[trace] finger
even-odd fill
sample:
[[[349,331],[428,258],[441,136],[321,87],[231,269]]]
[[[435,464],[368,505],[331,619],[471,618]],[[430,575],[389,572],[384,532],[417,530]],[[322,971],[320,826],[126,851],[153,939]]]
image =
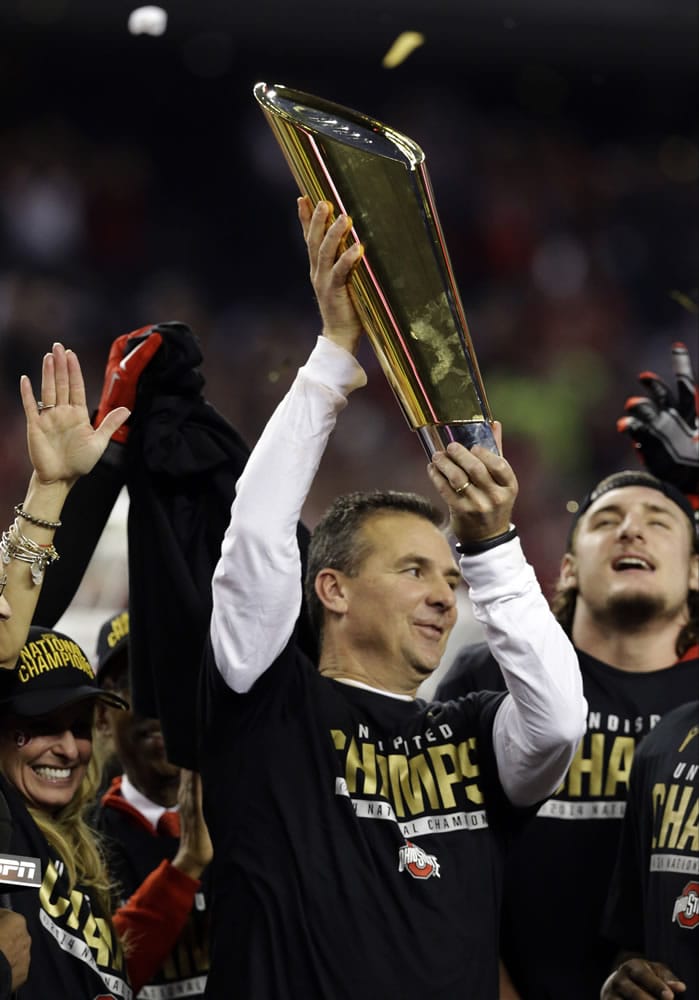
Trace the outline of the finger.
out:
[[[494,483],[499,486],[511,487],[517,483],[512,468],[502,455],[498,455],[483,446],[477,445],[469,450],[462,445],[452,442],[447,446],[447,454],[458,462],[464,469],[471,480],[483,488],[487,488]]]
[[[459,445],[451,451],[437,451],[432,456],[431,462],[428,468],[434,481],[447,486],[454,492],[464,488],[465,484],[472,481],[469,473],[464,466],[466,449]]]
[[[55,401],[56,405],[64,405],[69,403],[70,399],[70,381],[68,371],[68,364],[66,358],[66,351],[63,345],[59,343],[55,343],[52,350],[55,388]],[[44,403],[49,401],[44,399]]]
[[[516,477],[512,468],[505,458],[500,454],[496,454],[489,449],[481,445],[476,445],[471,450],[471,455],[479,460],[481,464],[487,471],[488,477],[491,479],[499,486],[509,487],[516,486]]]
[[[109,412],[104,418],[95,430],[96,435],[101,444],[106,448],[108,443],[112,436],[125,422],[130,417],[130,412],[128,408],[121,406]]]
[[[495,420],[490,425],[498,450],[502,456],[503,453],[502,440],[502,425],[500,421]]]
[[[699,386],[696,382],[688,350],[682,342],[675,342],[672,347],[672,365],[677,384],[678,394],[678,410],[685,421],[691,425],[699,415]]]
[[[666,383],[655,373],[651,371],[644,371],[639,374],[639,380],[649,394],[653,402],[660,408],[664,408],[673,403],[672,395]]]
[[[36,401],[29,377],[23,374],[20,379],[20,395],[27,423],[37,421],[39,416]]]
[[[84,381],[78,356],[70,349],[65,352],[65,358],[69,387],[69,401],[71,405],[87,407]]]
[[[364,253],[364,246],[359,243],[355,243],[341,254],[333,268],[333,277],[334,283],[338,286],[344,285],[350,273],[362,258]]]
[[[652,424],[659,417],[659,409],[655,402],[646,397],[638,396],[634,396],[627,399],[624,407],[626,415],[636,418],[639,421],[646,424]]]
[[[329,227],[326,232],[319,249],[318,258],[319,265],[325,268],[330,269],[338,259],[342,243],[347,233],[352,228],[352,221],[350,217],[342,213]]]
[[[302,196],[297,199],[297,209],[299,220],[301,224],[304,239],[307,239],[308,233],[313,212],[313,206],[311,200],[306,196]]]
[[[56,401],[55,370],[55,361],[53,353],[47,352],[44,356],[42,362],[41,394],[40,399],[48,405],[55,405]]]
[[[616,423],[617,430],[621,433],[629,433],[634,437],[645,431],[645,424],[633,416],[625,416],[618,419]]]
[[[444,481],[460,499],[464,499],[465,491],[479,486],[486,487],[490,481],[490,477],[480,461],[468,448],[457,442],[450,442],[445,452],[436,452],[432,457],[432,463],[436,471],[440,473]],[[450,501],[449,496],[444,496],[445,500]]]
[[[332,208],[328,202],[320,200],[313,210],[306,234],[306,240],[310,259],[313,271],[317,268],[319,250],[326,232],[328,221],[330,217]]]

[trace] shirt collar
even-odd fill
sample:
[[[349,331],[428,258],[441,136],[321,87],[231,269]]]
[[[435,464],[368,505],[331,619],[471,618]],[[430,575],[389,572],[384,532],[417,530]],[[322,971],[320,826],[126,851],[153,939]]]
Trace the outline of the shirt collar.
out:
[[[142,793],[131,783],[126,774],[123,774],[121,784],[121,793],[123,797],[130,805],[144,816],[144,817],[155,829],[161,817],[168,809],[159,804],[153,802]],[[176,811],[178,807],[176,806],[170,811]]]

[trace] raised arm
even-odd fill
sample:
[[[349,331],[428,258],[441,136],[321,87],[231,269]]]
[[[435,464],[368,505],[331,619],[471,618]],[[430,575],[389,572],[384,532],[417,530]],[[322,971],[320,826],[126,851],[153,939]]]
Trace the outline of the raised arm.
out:
[[[311,277],[323,321],[323,335],[263,432],[238,483],[230,520],[213,580],[212,647],[219,672],[232,690],[245,693],[281,652],[291,636],[300,609],[302,592],[301,565],[296,533],[298,519],[339,412],[345,407],[348,394],[367,380],[354,357],[362,330],[346,289],[347,276],[362,254],[358,243],[343,252],[341,246],[351,224],[343,215],[329,226],[330,207],[322,202],[313,210],[307,199],[299,199],[299,216],[308,249]]]
[[[25,497],[15,510],[16,519],[3,534],[0,544],[0,573],[4,578],[4,615],[0,625],[0,668],[13,669],[33,617],[44,575],[52,559],[59,557],[52,545],[66,496],[78,478],[91,470],[103,453],[112,434],[128,418],[129,412],[124,406],[107,413],[98,428],[92,428],[86,404],[84,382],[77,355],[57,343],[43,358],[40,401],[36,399],[29,378],[24,374],[20,381],[20,392],[26,419],[28,451],[33,470]]]
[[[509,692],[495,716],[493,731],[494,748],[501,784],[514,805],[527,806],[550,796],[562,780],[584,731],[587,708],[582,691],[582,682],[575,649],[552,614],[531,566],[527,563],[510,519],[517,490],[515,474],[504,458],[476,445],[471,451],[456,443],[434,456],[428,471],[433,483],[450,509],[451,525],[461,548],[460,570],[469,587],[475,617],[483,624],[488,644],[503,673]],[[499,445],[500,429],[496,426]]]

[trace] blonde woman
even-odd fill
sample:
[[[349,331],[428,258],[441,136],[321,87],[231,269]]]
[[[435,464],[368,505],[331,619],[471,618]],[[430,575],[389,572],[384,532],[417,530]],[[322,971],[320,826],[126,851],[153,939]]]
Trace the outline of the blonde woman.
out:
[[[96,782],[91,772],[93,711],[98,700],[123,708],[123,699],[97,688],[92,669],[81,647],[67,636],[53,630],[32,627],[14,670],[0,673],[0,790],[8,803],[12,824],[11,854],[40,860],[39,887],[18,889],[10,894],[11,908],[25,917],[32,940],[32,959],[27,982],[22,988],[22,998],[79,1000],[112,997],[127,1000],[132,994],[119,935],[111,919],[108,877],[96,839],[83,818],[83,810],[94,794]]]

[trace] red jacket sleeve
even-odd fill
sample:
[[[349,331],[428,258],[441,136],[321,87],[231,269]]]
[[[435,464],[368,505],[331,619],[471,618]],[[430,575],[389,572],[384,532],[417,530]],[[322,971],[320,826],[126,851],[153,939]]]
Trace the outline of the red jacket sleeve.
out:
[[[185,926],[194,902],[194,897],[201,885],[200,881],[185,874],[165,860],[148,876],[124,906],[118,909],[114,915],[114,925],[124,944],[129,977],[135,995],[150,981],[172,951]]]

